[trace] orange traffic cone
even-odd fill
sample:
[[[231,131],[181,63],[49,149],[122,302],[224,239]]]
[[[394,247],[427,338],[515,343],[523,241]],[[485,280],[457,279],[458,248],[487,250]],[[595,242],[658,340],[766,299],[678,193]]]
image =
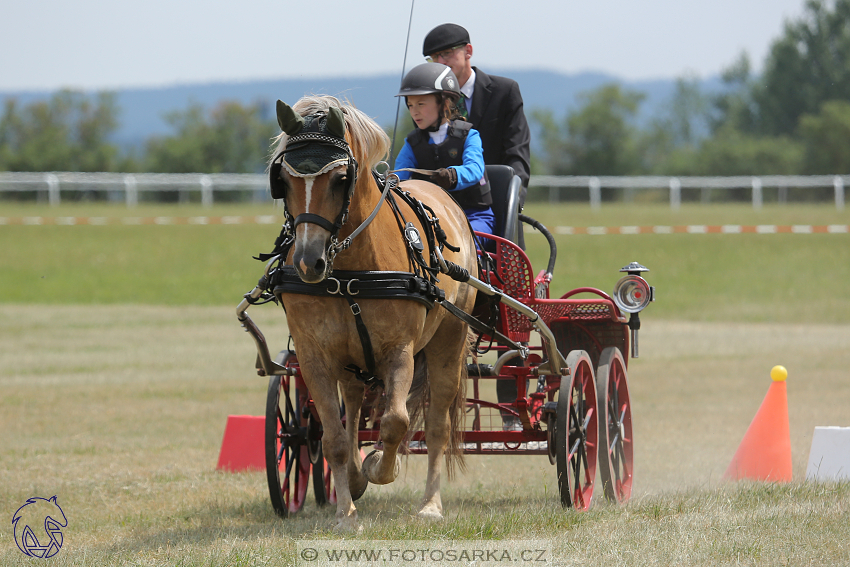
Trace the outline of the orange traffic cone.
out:
[[[265,423],[265,416],[230,415],[227,420],[218,463],[216,468],[236,472],[252,469],[265,469],[264,433]]]
[[[748,429],[724,476],[731,480],[749,479],[782,482],[790,482],[792,478],[792,466],[786,385],[787,371],[783,366],[775,366],[771,371],[772,382],[765,398]]]

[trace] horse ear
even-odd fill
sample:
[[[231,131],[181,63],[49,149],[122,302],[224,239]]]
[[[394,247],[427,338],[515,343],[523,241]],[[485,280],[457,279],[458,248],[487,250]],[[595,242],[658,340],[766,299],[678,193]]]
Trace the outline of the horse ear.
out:
[[[304,121],[303,117],[298,114],[287,104],[278,99],[276,106],[276,110],[278,123],[282,131],[291,136],[300,132],[303,127]]]
[[[326,124],[326,127],[330,133],[340,138],[344,138],[345,130],[345,124],[342,111],[336,107],[330,107]]]

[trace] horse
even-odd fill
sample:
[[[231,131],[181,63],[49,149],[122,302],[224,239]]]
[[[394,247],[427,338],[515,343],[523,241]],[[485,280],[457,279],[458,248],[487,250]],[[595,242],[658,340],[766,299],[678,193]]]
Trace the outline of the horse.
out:
[[[409,299],[354,299],[373,351],[375,377],[383,384],[386,404],[380,422],[380,447],[362,460],[358,444],[358,427],[366,385],[351,368],[367,368],[369,361],[353,305],[338,295],[320,296],[284,291],[278,295],[285,309],[303,378],[313,399],[323,427],[321,446],[335,480],[337,502],[335,529],[359,530],[355,502],[370,484],[389,484],[399,475],[399,453],[412,422],[408,406],[411,389],[424,385],[428,401],[424,424],[428,463],[424,494],[417,516],[428,519],[442,519],[443,509],[439,491],[444,456],[450,479],[456,466],[464,468],[459,432],[464,416],[468,325],[438,305],[430,307]],[[342,292],[334,270],[410,272],[412,263],[399,221],[390,206],[381,207],[364,229],[361,225],[379,205],[382,190],[370,172],[388,154],[389,140],[383,129],[357,108],[330,95],[305,96],[291,107],[278,100],[277,113],[282,132],[275,140],[270,165],[272,193],[276,184],[294,229],[294,242],[285,264],[293,267],[302,282]],[[444,259],[477,274],[476,246],[463,211],[447,193],[432,183],[412,180],[400,183],[401,189],[428,206],[446,234]],[[469,314],[475,301],[475,289],[442,275],[437,279],[446,299]],[[397,205],[402,217],[424,235],[426,228],[408,203],[399,199]],[[434,244],[423,240],[423,258],[428,258]],[[340,391],[346,414],[345,429],[340,419]],[[300,135],[306,124],[314,131],[313,137]]]

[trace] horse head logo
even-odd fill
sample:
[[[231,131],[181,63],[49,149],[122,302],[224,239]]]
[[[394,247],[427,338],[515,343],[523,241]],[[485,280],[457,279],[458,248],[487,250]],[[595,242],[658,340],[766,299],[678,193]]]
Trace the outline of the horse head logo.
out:
[[[36,497],[28,499],[25,504],[18,509],[13,517],[14,535],[17,546],[26,555],[39,558],[48,558],[57,554],[63,543],[63,536],[61,528],[67,527],[67,520],[57,501],[57,495],[49,499]]]

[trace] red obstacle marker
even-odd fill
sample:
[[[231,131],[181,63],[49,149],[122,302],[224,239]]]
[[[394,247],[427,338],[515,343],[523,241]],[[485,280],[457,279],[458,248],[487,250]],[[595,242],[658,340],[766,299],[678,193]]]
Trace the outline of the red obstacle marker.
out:
[[[239,472],[247,470],[265,468],[264,437],[265,418],[261,416],[231,415],[228,417],[217,468],[233,472]]]
[[[747,431],[724,476],[731,480],[748,479],[781,482],[790,482],[792,478],[792,465],[786,384],[787,372],[782,366],[776,366],[771,371],[772,383],[764,400]]]

